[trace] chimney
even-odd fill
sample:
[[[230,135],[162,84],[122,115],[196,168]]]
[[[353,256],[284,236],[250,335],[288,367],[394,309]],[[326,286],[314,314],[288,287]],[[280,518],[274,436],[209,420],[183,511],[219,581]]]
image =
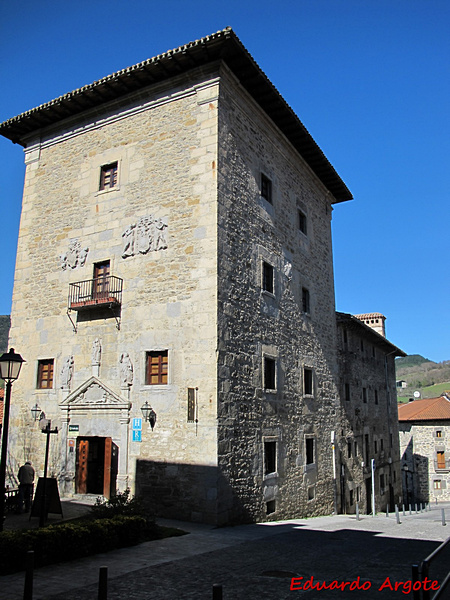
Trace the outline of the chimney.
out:
[[[385,332],[385,323],[386,317],[380,313],[367,313],[365,314],[353,315],[358,319],[373,329],[384,337],[386,337]]]

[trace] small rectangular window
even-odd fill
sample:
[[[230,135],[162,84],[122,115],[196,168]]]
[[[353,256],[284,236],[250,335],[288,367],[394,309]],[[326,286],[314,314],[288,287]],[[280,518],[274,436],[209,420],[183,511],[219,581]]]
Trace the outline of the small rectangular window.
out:
[[[380,474],[380,489],[383,490],[384,490],[385,486],[385,476],[384,474]]]
[[[263,363],[263,367],[264,373],[263,372],[264,385],[264,389],[269,390],[276,390],[276,359],[269,357],[264,357]]]
[[[374,453],[377,454],[378,452],[378,445],[377,440],[374,440]]]
[[[384,443],[383,438],[380,438],[380,451],[383,452],[384,450]]]
[[[168,383],[168,350],[163,351],[157,351],[147,352],[146,357],[146,385],[159,385]]]
[[[367,403],[367,388],[363,387],[362,391],[363,403]]]
[[[310,294],[308,289],[303,287],[302,290],[302,309],[304,313],[309,314],[310,312]]]
[[[38,360],[37,386],[38,389],[49,389],[53,388],[54,364],[54,359],[48,359],[44,360]]]
[[[356,440],[354,443],[354,456],[357,457],[358,455],[358,444]]]
[[[353,442],[349,441],[347,443],[347,454],[348,458],[351,458],[352,456],[352,443]]]
[[[110,164],[101,166],[99,190],[111,189],[117,186],[118,164],[119,163],[115,162]]]
[[[262,266],[262,289],[267,292],[274,294],[274,267],[269,263],[263,261]]]
[[[433,486],[435,490],[439,490],[442,489],[442,480],[434,480],[433,482]]]
[[[277,463],[276,459],[277,451],[277,441],[264,441],[264,474],[267,475],[276,472],[277,468]]]
[[[346,401],[350,401],[351,400],[350,385],[351,384],[347,383],[345,385],[345,399]]]
[[[313,437],[309,437],[305,439],[306,464],[307,465],[314,464],[315,462],[315,441]]]
[[[303,376],[304,394],[307,395],[313,395],[314,391],[313,372],[314,371],[310,368],[305,367],[303,371]]]
[[[376,390],[374,390],[374,397],[375,403],[377,406],[379,402],[378,401],[378,391]]]
[[[187,417],[187,421],[191,423],[197,422],[197,388],[188,388],[188,396]]]
[[[271,501],[266,502],[266,514],[268,515],[274,513],[276,510],[276,502],[275,500],[271,500]]]
[[[351,490],[349,492],[349,504],[352,505],[353,505],[354,501],[354,492],[355,491]]]
[[[442,430],[436,430],[436,438],[442,438]]]
[[[267,176],[262,173],[261,174],[261,195],[265,200],[271,204],[273,203],[272,198],[272,182]]]
[[[343,343],[345,348],[347,348],[348,344],[348,334],[346,329],[344,329],[343,332]]]
[[[303,234],[307,235],[307,218],[305,214],[300,209],[298,212],[299,219],[298,220],[299,225],[299,229]]]

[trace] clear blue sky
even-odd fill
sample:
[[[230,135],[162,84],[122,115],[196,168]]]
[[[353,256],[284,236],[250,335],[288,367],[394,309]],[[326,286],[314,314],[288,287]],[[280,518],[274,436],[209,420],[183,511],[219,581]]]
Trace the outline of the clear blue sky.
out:
[[[53,0],[5,0],[0,3],[0,122],[106,75],[230,25],[283,96],[298,115],[354,195],[354,201],[336,205],[333,216],[336,306],[339,311],[357,313],[378,311],[387,315],[387,337],[409,354],[418,353],[435,361],[450,360],[449,210],[450,90],[450,2],[446,0],[243,0],[174,0],[156,1],[78,0],[75,4]],[[0,314],[9,314],[24,170],[22,148],[0,137],[2,234]]]

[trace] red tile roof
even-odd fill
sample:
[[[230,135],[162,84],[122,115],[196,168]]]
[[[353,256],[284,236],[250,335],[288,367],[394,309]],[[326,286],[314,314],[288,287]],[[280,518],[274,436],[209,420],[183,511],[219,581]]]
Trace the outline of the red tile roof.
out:
[[[406,404],[399,404],[398,409],[399,421],[418,421],[450,419],[450,396],[444,395],[437,398],[434,398],[415,400]]]

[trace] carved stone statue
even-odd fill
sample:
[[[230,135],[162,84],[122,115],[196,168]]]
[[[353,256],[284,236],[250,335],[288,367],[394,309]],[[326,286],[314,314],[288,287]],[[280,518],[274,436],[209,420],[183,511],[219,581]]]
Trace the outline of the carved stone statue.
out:
[[[121,381],[123,386],[131,386],[133,382],[133,366],[129,354],[125,352],[121,354],[119,362],[120,364],[120,373]]]
[[[92,348],[92,364],[93,366],[98,365],[100,365],[101,359],[101,354],[102,350],[101,343],[98,337],[93,341]]]
[[[138,222],[136,229],[136,250],[143,254],[147,253],[152,246],[153,240],[152,230],[152,226],[153,220],[149,217],[142,217]]]
[[[122,235],[123,241],[123,246],[122,257],[124,258],[128,256],[134,256],[135,234],[135,230],[136,224],[131,224],[124,232]]]
[[[125,258],[129,256],[133,256],[137,253],[145,254],[150,251],[159,251],[168,247],[166,232],[168,225],[162,218],[155,219],[151,214],[150,216],[141,217],[136,224],[132,224],[122,233],[123,243],[122,257]]]
[[[70,383],[72,378],[74,365],[74,356],[68,356],[65,360],[60,374],[61,378],[61,388],[70,388]]]
[[[72,270],[80,266],[84,266],[89,251],[89,247],[82,248],[80,243],[78,239],[75,239],[70,242],[69,247],[66,253],[60,255],[61,267],[65,271],[69,266]]]
[[[283,272],[288,281],[291,281],[292,277],[292,264],[288,261],[286,260],[283,268]]]
[[[156,229],[156,233],[155,250],[157,251],[162,249],[166,249],[168,246],[166,236],[166,232],[167,224],[161,219],[157,219],[155,222]]]

